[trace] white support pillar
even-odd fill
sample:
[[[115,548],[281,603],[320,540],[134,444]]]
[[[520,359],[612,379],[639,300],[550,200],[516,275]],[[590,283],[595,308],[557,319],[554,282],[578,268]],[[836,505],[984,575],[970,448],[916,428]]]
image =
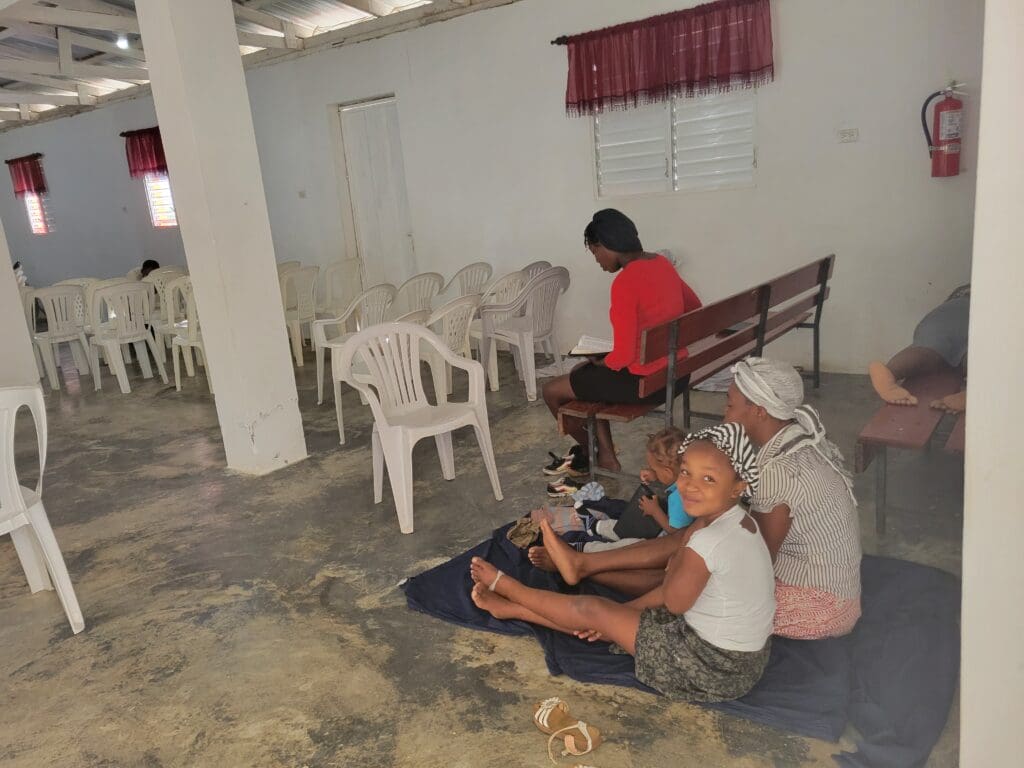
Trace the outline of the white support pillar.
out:
[[[1024,487],[1021,465],[1024,454],[1024,419],[1021,415],[1021,383],[1024,379],[1024,343],[1021,338],[1021,289],[1024,284],[1024,232],[1020,223],[1024,204],[1024,144],[1020,136],[1024,118],[1021,84],[1024,80],[1024,4],[1019,0],[986,0],[972,283],[964,511],[960,765],[970,768],[1021,765],[1021,723],[1024,718],[1024,560],[1021,555],[1021,503]]]
[[[10,257],[9,249],[2,223],[0,223],[0,330],[0,387],[23,386],[37,384],[40,378],[32,350],[32,343]]]
[[[262,475],[307,456],[278,283],[272,239],[248,96],[230,0],[138,0],[136,5],[176,209],[202,324],[202,334],[216,395],[215,400],[229,468]]]

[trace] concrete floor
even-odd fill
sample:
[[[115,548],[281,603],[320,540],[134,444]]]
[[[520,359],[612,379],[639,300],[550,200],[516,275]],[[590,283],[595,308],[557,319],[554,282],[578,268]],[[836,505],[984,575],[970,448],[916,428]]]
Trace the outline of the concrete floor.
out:
[[[532,704],[554,694],[570,702],[574,713],[603,729],[608,742],[584,762],[604,768],[679,766],[828,766],[837,745],[792,736],[734,718],[627,689],[589,685],[549,676],[535,641],[464,630],[407,610],[397,582],[464,550],[543,499],[545,450],[562,445],[544,406],[528,403],[507,366],[501,391],[489,396],[492,431],[506,500],[495,503],[471,434],[456,436],[456,480],[443,483],[431,440],[416,449],[416,533],[400,535],[388,490],[381,506],[372,504],[369,412],[349,390],[345,395],[347,446],[338,446],[332,403],[315,406],[315,372],[310,357],[297,375],[310,459],[267,477],[251,478],[226,471],[212,399],[202,378],[188,381],[182,393],[134,375],[132,395],[122,396],[109,374],[96,394],[88,377],[59,393],[47,391],[51,441],[43,494],[86,618],[86,631],[73,637],[52,591],[30,596],[9,539],[0,540],[0,712],[0,763],[12,768],[48,766],[466,766],[545,766],[545,738],[531,724]],[[882,542],[874,536],[873,474],[857,478],[864,549],[960,572],[961,470],[957,460],[939,451],[891,458],[890,503],[889,533]],[[848,457],[857,430],[875,406],[865,377],[834,375],[810,396]],[[957,765],[958,711],[956,706],[928,765],[944,768]],[[628,465],[636,465],[645,436],[655,421],[616,430]],[[719,409],[721,396],[700,395],[696,407]],[[18,455],[34,452],[34,439],[22,430]],[[852,731],[838,746],[852,747]]]

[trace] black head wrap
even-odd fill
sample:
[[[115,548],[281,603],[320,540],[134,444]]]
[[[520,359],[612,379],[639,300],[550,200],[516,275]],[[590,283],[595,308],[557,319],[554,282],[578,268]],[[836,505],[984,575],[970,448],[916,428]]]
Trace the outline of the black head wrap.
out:
[[[623,253],[632,253],[643,251],[643,247],[639,238],[637,229],[633,221],[620,211],[613,209],[605,209],[595,213],[591,221],[586,227],[584,235],[585,242],[589,245],[602,245],[612,251]]]

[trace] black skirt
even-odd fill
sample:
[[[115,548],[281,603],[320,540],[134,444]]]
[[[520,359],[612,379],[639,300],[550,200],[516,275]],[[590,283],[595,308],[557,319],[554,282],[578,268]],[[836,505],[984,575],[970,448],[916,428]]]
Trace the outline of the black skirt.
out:
[[[630,372],[625,368],[618,371],[588,362],[574,368],[569,374],[571,387],[576,398],[583,401],[600,402],[629,405],[657,403],[665,399],[664,389],[643,398],[639,397],[639,383],[644,377]],[[676,392],[680,391],[678,384],[685,383],[685,377],[678,381]]]

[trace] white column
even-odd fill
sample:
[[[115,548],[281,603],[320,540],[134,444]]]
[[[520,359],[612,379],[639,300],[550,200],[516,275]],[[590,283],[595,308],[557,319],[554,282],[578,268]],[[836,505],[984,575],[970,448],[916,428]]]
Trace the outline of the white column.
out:
[[[963,572],[960,764],[967,768],[1021,765],[1021,725],[1024,714],[1024,563],[1022,556],[1022,499],[1024,495],[1024,422],[1021,385],[1024,380],[1024,343],[1022,339],[1021,292],[1024,285],[1024,141],[1020,140],[1024,117],[1024,4],[1019,0],[986,0],[971,305],[963,555]]]
[[[215,400],[229,467],[248,473],[267,473],[307,456],[276,271],[270,227],[253,126],[230,0],[138,0],[136,5],[158,118],[170,173],[171,186],[202,325],[202,335],[216,393]]]
[[[35,385],[39,382],[39,374],[34,360],[28,328],[12,266],[8,245],[2,223],[0,223],[0,387]]]

